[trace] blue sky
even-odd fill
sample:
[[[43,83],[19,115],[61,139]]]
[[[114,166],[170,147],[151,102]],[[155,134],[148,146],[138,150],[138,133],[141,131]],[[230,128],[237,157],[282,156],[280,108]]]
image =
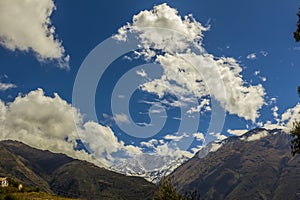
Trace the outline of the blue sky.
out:
[[[44,43],[45,47],[32,47],[33,40],[43,39],[43,32],[35,31],[34,23],[44,23],[37,20],[27,24],[12,20],[0,20],[1,29],[0,34],[1,43],[0,52],[0,82],[8,87],[0,91],[1,100],[9,111],[9,105],[17,96],[25,98],[27,94],[40,88],[44,91],[43,95],[53,98],[55,93],[70,105],[74,103],[72,98],[75,80],[78,72],[93,49],[112,36],[118,34],[118,30],[129,22],[128,29],[138,35],[142,32],[132,21],[133,16],[144,10],[151,10],[156,5],[167,3],[168,7],[173,8],[179,12],[174,14],[182,18],[192,13],[194,21],[201,23],[201,28],[208,28],[199,39],[201,48],[215,60],[222,58],[234,58],[234,64],[238,64],[239,73],[244,89],[261,85],[264,91],[264,95],[258,95],[257,88],[253,89],[249,103],[246,99],[234,99],[237,103],[225,109],[225,122],[220,131],[224,136],[229,136],[228,129],[235,130],[244,130],[266,125],[267,121],[275,127],[288,124],[295,116],[298,101],[297,88],[300,83],[299,79],[300,47],[293,39],[293,32],[296,28],[298,1],[294,0],[287,2],[275,0],[243,2],[238,0],[218,1],[190,0],[186,2],[180,1],[154,1],[136,0],[92,1],[86,2],[82,1],[48,0],[49,5],[41,5],[47,8],[51,7],[51,1],[57,8],[50,14],[51,26],[55,27],[51,33],[55,39]],[[174,99],[178,100],[180,94],[165,93],[163,97],[159,97],[158,91],[151,92],[152,85],[145,86],[144,90],[138,89],[131,96],[129,106],[119,102],[120,109],[129,108],[132,119],[144,129],[144,133],[129,133],[123,130],[121,126],[126,127],[132,125],[132,121],[123,112],[113,113],[111,109],[112,93],[118,80],[131,69],[134,75],[137,71],[142,72],[144,68],[135,68],[144,64],[153,64],[156,58],[151,58],[149,62],[142,57],[135,59],[136,55],[132,52],[128,52],[125,59],[123,54],[108,67],[99,83],[95,97],[95,110],[102,130],[107,125],[117,138],[125,143],[117,147],[121,149],[126,145],[135,148],[142,148],[146,151],[151,150],[150,140],[157,145],[179,140],[170,136],[174,135],[184,140],[186,133],[191,135],[199,133],[209,135],[208,129],[212,119],[211,102],[213,94],[196,96],[199,104],[205,99],[209,100],[208,104],[201,108],[201,112],[196,113],[186,125],[184,129],[179,129],[181,115],[180,108],[171,104]],[[144,134],[155,128],[156,124],[152,124],[149,117],[149,107],[158,103],[166,108],[166,113],[156,112],[153,116],[166,121],[162,129],[145,138]],[[239,102],[250,108],[254,106],[256,110],[251,109],[252,114],[239,110]],[[190,151],[203,143],[203,141],[187,141]],[[87,130],[84,124],[89,118],[82,108],[76,108],[80,110],[84,122],[79,127]],[[147,75],[135,75],[142,78],[143,83],[151,82],[148,78],[150,72],[146,70]],[[9,0],[0,0],[0,5],[7,6],[11,9],[16,5],[9,5]],[[27,15],[29,11],[21,8],[16,18]],[[169,51],[159,48],[155,53],[163,56]],[[22,38],[10,43],[9,38],[10,32],[12,36]],[[2,13],[0,8],[1,18],[9,17],[9,11]],[[46,44],[57,45],[54,54],[50,51],[52,47]],[[178,58],[170,58],[164,62],[172,62]],[[293,108],[286,115],[282,116],[288,108]],[[16,118],[22,118],[23,111],[19,113]],[[261,97],[263,102],[259,102],[255,95]],[[115,150],[110,151],[106,149],[105,154],[109,152],[116,154]],[[233,95],[240,88],[234,88]],[[193,128],[194,124],[199,125],[198,129]],[[14,29],[13,26],[20,26],[20,29]],[[13,48],[8,45],[12,43],[16,46]],[[145,20],[138,17],[137,22]],[[179,52],[175,49],[172,56]],[[176,38],[171,44],[177,44]],[[27,43],[23,44],[22,36]],[[149,144],[143,147],[142,142]],[[137,129],[128,127],[130,131]],[[223,100],[228,105],[229,100]],[[257,100],[257,106],[252,104]],[[119,155],[124,150],[118,150]],[[36,33],[32,38],[31,33]],[[162,84],[162,79],[157,83]],[[187,29],[189,34],[192,30]],[[68,134],[63,136],[69,138]],[[215,106],[220,106],[217,102]],[[195,116],[200,119],[195,120]],[[169,65],[165,64],[166,69]],[[274,117],[274,108],[276,112]],[[168,80],[172,79],[171,75]]]

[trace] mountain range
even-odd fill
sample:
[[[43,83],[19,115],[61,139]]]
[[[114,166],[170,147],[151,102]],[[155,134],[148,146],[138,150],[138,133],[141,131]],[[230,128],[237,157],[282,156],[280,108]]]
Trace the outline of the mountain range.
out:
[[[132,158],[121,161],[110,168],[112,170],[124,174],[128,176],[136,176],[141,177],[152,183],[158,184],[162,177],[166,176],[170,174],[178,167],[189,159],[188,157],[183,155],[174,159],[174,157],[168,156],[158,156],[154,154],[143,154]]]
[[[25,186],[34,188],[37,187],[44,191],[62,196],[84,199],[137,199],[152,199],[156,186],[142,178],[136,177],[130,177],[98,167],[90,163],[70,158],[62,154],[57,154],[32,148],[22,143],[14,141],[0,141],[0,177],[9,177],[15,179],[20,182]]]
[[[62,154],[58,154],[40,150],[30,147],[20,142],[12,141],[0,141],[0,176],[10,177],[20,181],[23,185],[31,187],[38,187],[43,191],[63,196],[84,199],[152,199],[157,188],[155,184],[145,180],[151,178],[151,182],[159,182],[160,178],[167,175],[171,177],[172,182],[179,192],[183,193],[187,191],[197,189],[203,199],[279,199],[300,199],[300,155],[292,156],[290,146],[291,136],[278,129],[268,130],[259,128],[250,131],[241,136],[230,137],[224,140],[213,142],[204,147],[191,159],[184,157],[174,160],[157,158],[157,163],[148,163],[155,158],[148,155],[117,164],[113,170],[119,173],[98,167],[90,163],[74,159]],[[151,171],[158,163],[162,163],[161,167]],[[138,177],[133,177],[137,172],[141,172]]]
[[[175,170],[171,175],[174,184],[179,191],[183,191],[197,189],[204,199],[212,199],[216,200],[221,199],[276,199],[280,200],[285,199],[300,199],[300,155],[293,157],[291,154],[290,144],[291,136],[279,130],[254,129],[239,137],[231,137],[220,142],[214,142],[198,152],[194,157]]]

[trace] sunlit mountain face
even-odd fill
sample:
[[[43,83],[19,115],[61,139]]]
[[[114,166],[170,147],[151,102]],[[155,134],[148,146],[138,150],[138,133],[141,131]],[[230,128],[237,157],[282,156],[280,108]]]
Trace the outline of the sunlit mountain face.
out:
[[[214,145],[210,145],[207,155],[203,157],[203,151],[200,150],[194,157],[175,170],[172,174],[172,179],[179,190],[184,191],[191,189],[197,189],[203,199],[232,199],[239,198],[246,199],[255,198],[278,199],[283,199],[287,198],[294,199],[299,199],[299,179],[300,173],[298,166],[300,159],[299,155],[293,157],[291,153],[290,144],[291,139],[290,135],[285,133],[278,129],[274,130],[254,129],[239,137],[227,139],[217,144],[219,148],[215,151]]]

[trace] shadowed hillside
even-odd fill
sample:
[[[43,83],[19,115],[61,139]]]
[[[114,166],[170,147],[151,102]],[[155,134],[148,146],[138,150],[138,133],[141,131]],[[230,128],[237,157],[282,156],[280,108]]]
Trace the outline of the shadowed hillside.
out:
[[[68,157],[62,154],[55,154],[48,151],[43,151],[35,149],[21,143],[13,141],[0,141],[0,176],[9,177],[14,178],[19,181],[24,185],[30,187],[37,187],[44,191],[62,196],[86,199],[152,199],[156,186],[139,177],[130,177],[113,172],[96,166],[87,162],[76,160]]]

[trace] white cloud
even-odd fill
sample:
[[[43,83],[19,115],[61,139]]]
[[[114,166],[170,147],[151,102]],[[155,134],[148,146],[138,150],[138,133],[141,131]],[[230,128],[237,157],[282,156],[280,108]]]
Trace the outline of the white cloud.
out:
[[[143,70],[136,71],[137,75],[141,76],[142,77],[147,77],[147,72],[146,74],[145,70],[141,69]]]
[[[118,139],[111,128],[92,121],[84,122],[81,114],[73,107],[56,94],[52,97],[46,96],[41,88],[27,94],[18,96],[14,101],[6,104],[0,101],[0,140],[5,140],[10,139],[20,141],[33,147],[58,153],[63,153],[74,158],[88,161],[105,168],[110,168],[116,163],[141,157],[147,158],[149,154],[143,152],[144,148],[151,148],[152,154],[151,166],[143,164],[143,166],[154,170],[158,170],[169,165],[173,165],[172,163],[183,156],[192,157],[192,153],[178,148],[170,141],[169,143],[163,140],[152,139],[148,141],[141,142],[140,146],[128,145]],[[89,154],[84,151],[75,150],[78,138],[81,140],[92,154]],[[175,137],[167,136],[166,138],[173,140],[178,140],[188,135],[183,135]]]
[[[18,50],[23,51],[32,51],[36,54],[38,59],[42,61],[49,60],[57,60],[61,68],[68,68],[69,56],[65,55],[65,51],[60,41],[55,38],[55,27],[51,23],[50,17],[55,8],[54,2],[51,0],[42,0],[44,1],[36,0],[0,0],[0,44],[8,49],[12,51]]]
[[[268,81],[267,80],[267,78],[265,77],[258,77],[264,82]]]
[[[123,113],[119,114],[116,114],[113,119],[118,123],[130,123],[129,119],[127,115]]]
[[[245,133],[249,130],[245,129],[238,129],[234,130],[228,129],[227,132],[232,135],[239,136],[243,135]]]
[[[276,121],[279,122],[279,118],[278,120],[279,115],[278,112],[279,108],[276,106],[275,106],[271,109],[273,112],[273,116]]]
[[[182,156],[183,155],[190,158],[192,157],[192,154],[189,152],[184,150],[180,150],[179,148],[170,147],[169,144],[170,143],[164,143],[166,144],[158,145],[154,150],[156,154],[157,155],[162,157],[171,158],[174,160]]]
[[[235,114],[248,120],[254,121],[259,115],[258,111],[264,104],[264,98],[265,92],[262,85],[253,86],[244,81],[241,74],[242,68],[235,59],[223,57],[219,58],[206,52],[202,46],[203,32],[209,29],[203,26],[190,15],[182,17],[178,15],[178,11],[170,7],[166,4],[161,4],[148,11],[143,11],[133,17],[133,22],[119,29],[119,33],[114,37],[119,40],[126,40],[127,34],[132,33],[137,34],[142,49],[140,55],[144,56],[146,60],[153,59],[163,67],[163,75],[159,78],[146,83],[142,85],[141,89],[147,92],[156,94],[161,98],[168,94],[175,95],[179,100],[178,106],[190,106],[191,102],[185,102],[184,99],[190,99],[191,96],[200,99],[205,99],[208,95],[217,100],[231,114]],[[190,112],[196,111],[200,109],[201,103],[198,107],[192,106]],[[153,49],[160,50],[155,52]]]
[[[118,140],[110,128],[91,121],[84,123],[82,120],[82,115],[73,107],[56,94],[52,97],[45,96],[43,89],[39,89],[22,96],[18,96],[14,101],[5,105],[1,100],[0,103],[0,140],[6,140],[8,139],[21,141],[33,147],[41,149],[46,149],[58,153],[63,153],[71,157],[89,161],[101,166],[109,167],[115,158],[111,154],[120,152],[124,153],[128,156],[133,156],[142,152],[140,148],[130,145],[125,145],[124,142]],[[77,139],[81,139],[91,150],[98,160],[95,159],[90,155],[83,151],[75,151]]]
[[[287,129],[288,130],[292,128],[295,121],[299,121],[300,117],[300,103],[297,104],[297,105],[292,108],[287,109],[281,116],[281,123],[284,124]]]
[[[156,114],[162,113],[164,110],[162,109],[151,109],[149,112],[149,113]]]
[[[261,79],[263,82],[267,81],[267,78],[266,77],[258,76],[258,75],[260,74],[260,71],[258,70],[254,72],[254,75]]]
[[[168,140],[179,141],[184,138],[189,136],[187,134],[177,135],[167,134],[169,135],[164,136],[164,139]]]
[[[4,83],[0,82],[0,91],[5,91],[9,89],[15,88],[18,87],[14,84],[10,83]]]
[[[298,122],[300,118],[300,102],[293,107],[292,108],[288,108],[286,111],[281,114],[278,113],[279,109],[276,105],[272,108],[271,109],[273,116],[273,120],[276,121],[275,123],[271,121],[266,121],[265,123],[261,124],[262,127],[268,129],[281,129],[287,133],[293,128],[293,123],[297,121]],[[276,102],[276,100],[274,97],[272,100],[271,98],[271,102]]]
[[[142,147],[143,146],[150,148],[154,148],[156,144],[157,146],[158,144],[158,140],[154,139],[152,139],[146,142],[144,141],[140,143]]]
[[[143,46],[149,48],[145,48],[141,55],[148,57],[154,55],[150,48],[159,49],[163,50],[165,52],[177,52],[184,51],[189,45],[189,43],[200,43],[203,35],[202,32],[208,30],[199,23],[190,15],[186,16],[182,19],[178,14],[177,10],[168,6],[166,3],[160,5],[154,6],[153,10],[145,10],[134,16],[133,17],[133,24],[128,24],[119,29],[117,35],[114,37],[119,40],[126,40],[128,31],[133,33],[137,33]]]
[[[273,113],[273,120],[276,121],[275,123],[271,121],[266,121],[264,124],[260,125],[264,128],[269,129],[281,129],[288,133],[293,126],[293,124],[295,121],[299,121],[300,117],[300,103],[298,103],[298,104],[291,108],[289,108],[284,112],[281,114],[278,113],[279,108],[276,106],[274,106],[271,110]],[[271,103],[276,102],[276,101],[275,97],[274,99],[271,99]]]
[[[285,125],[280,123],[275,123],[275,124],[270,121],[266,121],[265,123],[260,126],[266,129],[272,130],[273,129],[281,129],[285,131],[286,131],[290,130],[286,128],[288,127],[283,126]]]
[[[252,54],[247,55],[247,59],[253,60],[257,58],[256,54],[254,53],[250,53]]]
[[[193,136],[194,138],[195,136],[196,140],[200,141],[204,141],[205,139],[204,134],[199,132],[198,133],[194,133]]]
[[[215,140],[220,141],[221,141],[227,138],[228,137],[220,133],[210,133],[208,134],[216,138],[215,139]]]
[[[189,110],[186,112],[189,114],[196,112],[200,112],[203,107],[205,110],[206,111],[210,110],[209,103],[210,105],[210,103],[209,99],[203,99],[197,107],[193,107]]]
[[[106,127],[94,122],[87,122],[83,125],[83,129],[79,131],[81,132],[80,137],[88,146],[92,151],[93,155],[98,159],[99,159],[103,162],[107,162],[108,159],[108,161],[112,162],[116,159],[112,155],[112,154],[120,151],[124,151],[129,155],[141,154],[141,148],[130,145],[124,145],[124,142],[120,141],[118,141],[118,139],[114,134],[110,127]],[[105,158],[106,160],[105,160],[101,158]]]
[[[81,124],[81,117],[76,109],[63,100],[55,93],[53,98],[44,96],[43,90],[39,89],[24,96],[19,96],[12,102],[6,105],[0,101],[1,113],[0,124],[1,140],[9,139],[21,141],[36,148],[49,150],[55,152],[64,153],[72,157],[82,159],[91,160],[90,156],[83,152],[74,152],[75,140],[77,136],[76,124]]]
[[[254,60],[257,59],[258,54],[264,57],[265,57],[269,54],[268,53],[267,51],[261,51],[258,53],[254,53],[248,54],[246,58],[250,60]]]
[[[242,69],[233,58],[222,58],[218,59],[209,54],[201,55],[188,53],[186,54],[178,54],[174,55],[166,54],[163,56],[158,56],[157,61],[161,63],[164,69],[164,74],[160,79],[156,79],[150,82],[145,83],[142,88],[145,91],[154,93],[161,97],[168,93],[172,94],[178,97],[182,97],[195,96],[199,98],[203,98],[210,95],[220,102],[223,107],[231,114],[235,114],[248,120],[254,121],[259,115],[258,111],[264,103],[264,98],[265,92],[262,85],[252,86],[246,86],[246,83],[244,82],[240,73]],[[177,73],[177,67],[178,65],[185,69],[185,73]],[[210,88],[206,88],[206,84],[211,86]],[[222,92],[222,88],[224,88],[225,92]],[[194,62],[194,65],[189,64]],[[173,81],[177,84],[172,84]],[[197,80],[204,80],[201,82]]]
[[[269,100],[269,104],[271,104],[276,103],[277,99],[273,97]]]

